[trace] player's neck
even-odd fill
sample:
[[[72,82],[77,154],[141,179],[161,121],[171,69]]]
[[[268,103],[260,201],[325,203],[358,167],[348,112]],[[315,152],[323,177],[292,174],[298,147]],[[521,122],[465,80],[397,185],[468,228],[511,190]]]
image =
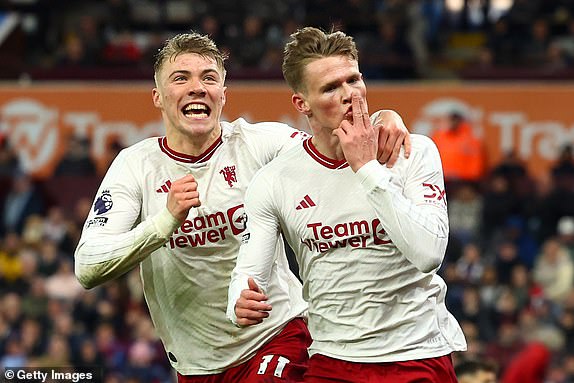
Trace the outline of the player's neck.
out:
[[[339,143],[338,137],[330,135],[324,134],[320,134],[318,135],[314,135],[312,139],[313,144],[319,153],[330,159],[336,160],[340,160],[344,159],[344,154],[342,149]]]
[[[180,134],[180,132],[169,134],[167,136],[168,145],[172,150],[191,156],[200,156],[214,144],[219,138],[221,134],[221,129],[214,129],[204,134]]]

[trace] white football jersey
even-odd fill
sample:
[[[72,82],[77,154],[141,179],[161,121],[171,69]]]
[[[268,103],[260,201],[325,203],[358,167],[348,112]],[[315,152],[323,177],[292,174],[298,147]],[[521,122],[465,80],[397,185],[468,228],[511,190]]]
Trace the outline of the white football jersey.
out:
[[[401,156],[395,166],[389,169],[375,161],[369,162],[355,174],[345,161],[334,161],[320,154],[308,139],[264,167],[254,178],[246,196],[246,210],[251,238],[241,248],[230,286],[228,316],[236,320],[232,307],[250,275],[272,297],[269,282],[275,259],[273,246],[281,230],[297,256],[303,283],[303,294],[309,305],[309,327],[313,340],[310,352],[352,362],[393,362],[435,357],[466,349],[466,342],[460,326],[445,307],[446,284],[436,273],[444,257],[448,234],[448,218],[442,170],[439,154],[433,142],[425,136],[411,134],[412,152],[409,160]],[[274,307],[269,318],[274,320]]]
[[[147,139],[121,151],[110,167],[101,184],[92,210],[87,218],[76,253],[76,273],[85,286],[94,286],[123,274],[141,262],[141,274],[145,296],[153,321],[173,367],[182,375],[196,375],[217,373],[247,360],[266,342],[279,332],[287,322],[303,313],[307,306],[301,297],[301,285],[289,269],[282,242],[278,240],[274,249],[277,260],[273,268],[270,287],[275,315],[260,326],[237,328],[225,316],[229,280],[241,243],[248,235],[243,204],[246,189],[256,171],[283,151],[300,143],[300,139],[309,135],[279,123],[249,124],[241,118],[231,123],[222,122],[222,136],[202,156],[192,157],[176,152],[169,148],[165,137]],[[170,183],[190,173],[196,178],[202,206],[192,209],[181,226],[165,208]]]

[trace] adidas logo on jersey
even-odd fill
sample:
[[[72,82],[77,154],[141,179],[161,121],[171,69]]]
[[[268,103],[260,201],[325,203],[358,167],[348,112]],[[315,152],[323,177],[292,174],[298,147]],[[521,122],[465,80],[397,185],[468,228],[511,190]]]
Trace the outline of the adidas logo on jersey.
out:
[[[308,208],[316,206],[316,205],[313,200],[308,196],[310,195],[306,195],[299,203],[296,207],[296,210],[299,210]]]
[[[167,180],[162,186],[155,191],[158,193],[168,193],[171,187],[171,181],[169,180]]]

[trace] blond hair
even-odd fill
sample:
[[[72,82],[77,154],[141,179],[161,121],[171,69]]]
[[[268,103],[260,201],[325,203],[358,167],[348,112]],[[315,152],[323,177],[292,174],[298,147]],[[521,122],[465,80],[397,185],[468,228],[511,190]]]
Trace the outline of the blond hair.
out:
[[[305,91],[304,74],[304,69],[309,63],[321,58],[335,56],[345,56],[353,60],[358,61],[358,51],[353,38],[340,31],[336,31],[327,33],[317,28],[311,27],[305,27],[295,32],[290,36],[290,40],[286,45],[284,51],[284,58],[282,66],[283,75],[287,83],[294,92]]]
[[[163,47],[155,54],[154,69],[154,76],[157,82],[157,77],[163,66],[166,61],[176,59],[180,54],[193,53],[208,58],[213,59],[224,78],[226,73],[224,65],[224,61],[227,59],[227,55],[219,50],[214,41],[210,39],[207,35],[203,35],[193,32],[176,35],[166,41]]]

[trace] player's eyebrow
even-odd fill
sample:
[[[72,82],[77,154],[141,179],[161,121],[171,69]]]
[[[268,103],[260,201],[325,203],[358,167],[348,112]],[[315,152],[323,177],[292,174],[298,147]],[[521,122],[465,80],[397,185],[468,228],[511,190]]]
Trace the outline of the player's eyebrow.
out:
[[[178,69],[179,70],[174,70],[171,74],[170,72],[169,78],[173,77],[174,75],[181,74],[188,76],[189,76],[193,73],[192,72],[188,70]],[[202,76],[207,74],[214,73],[218,75],[219,77],[219,72],[214,68],[207,68],[209,69],[205,69],[199,74]]]

